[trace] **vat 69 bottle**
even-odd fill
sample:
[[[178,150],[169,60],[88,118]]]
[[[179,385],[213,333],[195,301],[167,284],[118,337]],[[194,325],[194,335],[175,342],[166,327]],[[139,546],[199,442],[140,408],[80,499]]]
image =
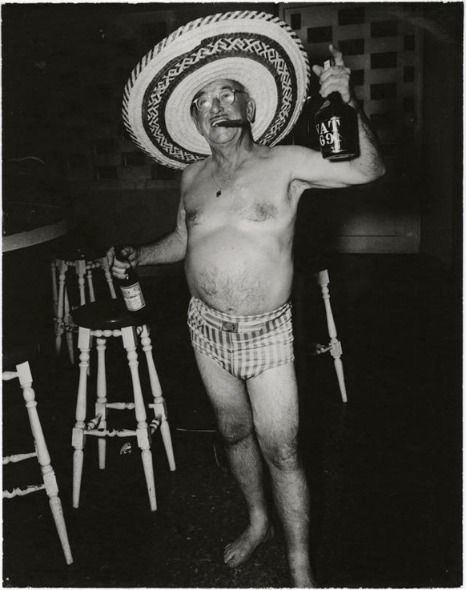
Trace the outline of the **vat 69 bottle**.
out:
[[[315,124],[319,140],[321,153],[323,158],[334,161],[350,159],[359,155],[358,136],[358,127],[357,114],[354,108],[349,105],[344,103],[339,92],[332,92],[325,100],[315,115]],[[333,60],[329,60],[324,63],[324,70],[328,69],[333,64]]]
[[[124,279],[115,279],[119,285],[126,306],[128,310],[133,312],[138,311],[144,308],[146,304],[144,298],[138,276],[133,267],[126,268],[126,274]],[[124,248],[120,246],[115,246],[115,257],[120,261],[127,261],[128,257],[124,250]]]

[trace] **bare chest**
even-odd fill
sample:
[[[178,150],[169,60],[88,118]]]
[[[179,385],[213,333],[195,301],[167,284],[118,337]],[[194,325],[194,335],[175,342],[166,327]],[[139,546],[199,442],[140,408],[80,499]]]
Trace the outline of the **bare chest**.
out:
[[[287,184],[278,174],[272,175],[259,171],[248,173],[221,176],[210,174],[204,174],[189,187],[185,195],[184,203],[188,228],[200,226],[247,224],[264,225],[280,224],[284,219],[293,213],[294,204],[290,196]]]

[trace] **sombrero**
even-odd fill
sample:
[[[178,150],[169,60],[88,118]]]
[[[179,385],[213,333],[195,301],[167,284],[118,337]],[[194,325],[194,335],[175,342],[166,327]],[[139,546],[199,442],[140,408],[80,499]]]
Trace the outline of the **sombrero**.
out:
[[[217,79],[230,79],[242,83],[256,103],[256,116],[252,128],[254,140],[261,145],[273,146],[280,141],[291,131],[299,116],[307,96],[310,69],[306,52],[300,40],[286,23],[270,14],[253,11],[238,11],[213,15],[193,21],[179,28],[158,44],[143,58],[133,71],[124,91],[123,106],[123,117],[126,128],[137,145],[160,164],[174,168],[182,168],[210,154],[209,146],[197,129],[190,115],[190,106],[195,95],[204,87]]]

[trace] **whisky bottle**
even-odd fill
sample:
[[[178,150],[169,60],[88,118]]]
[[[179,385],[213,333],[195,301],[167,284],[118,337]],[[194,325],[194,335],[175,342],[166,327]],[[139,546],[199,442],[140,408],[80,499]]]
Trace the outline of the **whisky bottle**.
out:
[[[137,273],[133,267],[129,267],[126,271],[125,279],[114,279],[119,285],[125,304],[128,310],[133,312],[141,310],[146,305],[139,280]],[[126,261],[128,257],[121,246],[115,246],[115,257],[120,261]]]
[[[350,159],[359,155],[357,114],[354,108],[349,105],[344,103],[339,92],[332,92],[325,100],[315,115],[315,123],[319,141],[322,157],[334,161]],[[328,69],[331,64],[331,60],[324,62],[324,70]]]

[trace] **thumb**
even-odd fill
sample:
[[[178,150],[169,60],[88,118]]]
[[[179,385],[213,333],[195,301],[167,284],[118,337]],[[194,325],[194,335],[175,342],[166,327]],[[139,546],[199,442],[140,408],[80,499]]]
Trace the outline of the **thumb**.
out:
[[[317,65],[313,65],[312,67],[312,71],[319,77],[320,77],[324,70],[323,67]]]
[[[343,56],[341,52],[332,44],[330,44],[329,47],[330,52],[331,52],[334,59],[334,62],[336,66],[344,66]]]

